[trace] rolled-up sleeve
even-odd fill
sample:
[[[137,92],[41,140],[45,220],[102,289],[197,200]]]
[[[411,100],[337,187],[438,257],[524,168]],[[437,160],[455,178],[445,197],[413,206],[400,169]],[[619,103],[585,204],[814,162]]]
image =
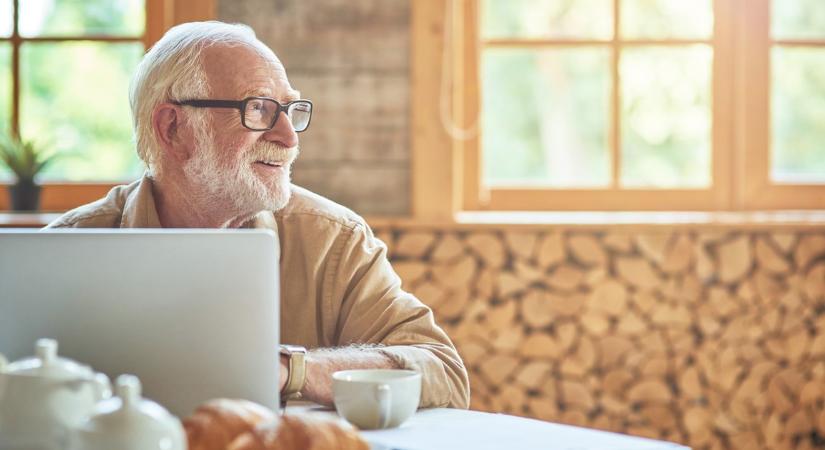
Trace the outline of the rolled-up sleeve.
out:
[[[363,344],[374,344],[400,367],[422,373],[422,386],[421,407],[443,407],[468,408],[470,395],[468,375],[461,358],[446,333],[436,324],[431,309],[401,287],[401,281],[387,260],[387,246],[374,236],[366,224],[358,224],[344,237],[337,256],[330,294],[341,302],[336,325],[335,339],[338,345]]]

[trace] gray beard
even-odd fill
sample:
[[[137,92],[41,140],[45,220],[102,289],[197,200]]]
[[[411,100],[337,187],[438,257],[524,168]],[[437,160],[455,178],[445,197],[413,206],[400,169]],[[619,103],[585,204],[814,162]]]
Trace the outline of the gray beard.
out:
[[[253,214],[260,211],[276,211],[285,207],[291,196],[290,182],[291,162],[285,167],[285,175],[275,178],[271,183],[267,183],[257,176],[253,167],[254,161],[272,153],[286,154],[289,150],[257,143],[250,153],[251,159],[233,161],[228,167],[220,164],[219,150],[212,144],[213,140],[208,136],[197,136],[199,151],[185,163],[183,170],[190,183],[198,188],[193,194],[201,205],[223,205],[234,210],[238,214]]]

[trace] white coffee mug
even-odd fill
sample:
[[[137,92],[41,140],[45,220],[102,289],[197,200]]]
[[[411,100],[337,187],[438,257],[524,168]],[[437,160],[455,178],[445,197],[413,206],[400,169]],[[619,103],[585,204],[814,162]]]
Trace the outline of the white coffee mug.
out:
[[[351,423],[362,429],[380,429],[397,427],[414,414],[419,405],[421,392],[421,374],[411,370],[380,369],[338,371],[333,374],[333,386],[334,402],[337,412]]]

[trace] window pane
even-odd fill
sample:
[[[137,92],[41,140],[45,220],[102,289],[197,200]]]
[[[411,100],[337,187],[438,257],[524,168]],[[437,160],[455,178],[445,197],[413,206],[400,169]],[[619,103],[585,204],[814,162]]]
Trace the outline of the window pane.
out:
[[[11,128],[11,44],[4,42],[0,44],[0,134],[7,136]],[[11,172],[2,164],[0,164],[0,180],[11,180]]]
[[[0,37],[7,37],[11,36],[13,27],[13,17],[12,0],[0,0]]]
[[[662,39],[671,38],[704,39],[712,37],[713,28],[713,9],[711,0],[621,0],[621,37],[628,39]]]
[[[711,127],[710,88],[712,53],[710,46],[698,45],[675,48],[637,48],[625,50],[621,58],[622,96],[622,130],[621,185],[625,187],[654,187],[663,188],[706,187],[710,185],[710,147]]]
[[[820,38],[825,39],[825,9],[822,0],[773,0],[772,5],[772,26],[773,36],[778,39],[807,38]]]
[[[612,26],[612,0],[485,0],[482,5],[482,28],[481,33],[484,38],[569,38],[592,39],[610,39],[613,33]]]
[[[46,36],[97,35],[140,36],[144,33],[145,13],[144,0],[26,0],[20,2],[20,32],[23,37]]]
[[[610,177],[607,137],[609,102],[609,54],[607,49],[595,48],[572,48],[551,50],[526,50],[492,49],[485,51],[483,56],[483,144],[484,180],[489,185],[571,187],[592,187],[609,185]]]
[[[32,139],[41,145],[52,146],[64,156],[45,170],[44,177],[50,179],[83,180],[118,180],[132,178],[140,174],[141,167],[132,142],[132,129],[128,98],[128,85],[130,76],[144,52],[141,44],[82,43],[26,43],[21,50],[21,133],[25,138]]]
[[[825,88],[825,48],[797,48],[777,47],[772,50],[773,81],[772,92],[772,135],[771,176],[774,181],[790,183],[825,183]]]

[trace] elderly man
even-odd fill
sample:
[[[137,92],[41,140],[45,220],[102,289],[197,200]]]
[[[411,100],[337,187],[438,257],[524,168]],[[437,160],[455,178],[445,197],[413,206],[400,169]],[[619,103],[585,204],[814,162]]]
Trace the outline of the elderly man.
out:
[[[401,282],[386,258],[386,246],[374,236],[363,219],[344,207],[290,183],[290,168],[299,151],[297,133],[308,129],[313,105],[290,86],[284,67],[271,50],[257,39],[250,27],[215,22],[188,23],[173,28],[148,52],[138,67],[131,86],[130,97],[138,153],[148,166],[146,176],[132,184],[113,188],[105,198],[69,211],[48,227],[107,227],[268,228],[277,232],[281,246],[282,343],[281,372],[281,395],[298,396],[323,404],[332,404],[331,374],[337,370],[364,368],[407,368],[423,373],[422,407],[468,407],[469,398],[468,376],[461,360],[446,334],[435,324],[431,310],[399,286]]]

